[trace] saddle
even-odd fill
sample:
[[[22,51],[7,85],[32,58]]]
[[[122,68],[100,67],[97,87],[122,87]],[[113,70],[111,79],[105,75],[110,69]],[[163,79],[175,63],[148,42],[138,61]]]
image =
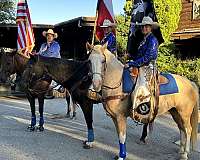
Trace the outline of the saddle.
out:
[[[169,82],[169,80],[165,77],[159,73],[158,74],[158,81],[159,85],[164,84],[170,83]]]
[[[158,73],[157,77],[158,75],[158,83],[159,85],[164,84],[170,83],[169,82],[169,80],[165,77],[159,73]],[[137,77],[139,73],[139,69],[137,67],[133,67],[129,69],[130,71],[130,75],[134,78],[136,78]]]

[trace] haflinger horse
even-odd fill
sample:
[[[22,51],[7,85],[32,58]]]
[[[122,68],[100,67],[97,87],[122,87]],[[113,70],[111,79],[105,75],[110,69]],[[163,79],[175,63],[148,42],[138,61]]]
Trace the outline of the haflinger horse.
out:
[[[135,114],[138,106],[133,106],[136,108],[132,108],[132,105],[137,103],[131,102],[131,98],[135,95],[127,96],[123,93],[122,86],[122,76],[124,65],[107,49],[107,45],[94,45],[86,44],[87,48],[90,53],[89,59],[92,65],[93,85],[94,88],[98,93],[101,89],[102,93],[103,105],[105,109],[110,115],[115,125],[118,134],[119,140],[119,160],[126,159],[126,149],[125,145],[126,139],[126,125],[127,117],[130,116],[134,120],[139,120],[138,115],[139,114]],[[159,104],[152,109],[150,107],[151,112],[155,115],[150,115],[148,121],[145,119],[146,126],[154,120],[155,116],[163,114],[169,111],[177,124],[180,131],[181,144],[180,147],[180,159],[188,159],[187,155],[189,151],[190,143],[190,137],[193,145],[194,145],[197,138],[198,113],[199,99],[199,95],[197,86],[192,82],[185,78],[177,75],[173,75],[177,84],[179,92],[174,94],[163,95],[159,96]],[[145,97],[144,92],[139,91],[138,97]],[[142,72],[142,66],[138,73]],[[139,76],[137,82],[140,78]]]
[[[63,59],[53,58],[49,58],[40,56],[36,56],[32,64],[31,68],[25,70],[22,76],[22,83],[27,85],[25,87],[32,90],[32,86],[39,81],[45,77],[49,77],[54,80],[58,83],[60,84],[68,90],[72,96],[74,102],[77,102],[80,106],[83,112],[85,120],[87,125],[88,133],[87,140],[83,142],[83,146],[86,150],[87,149],[91,148],[94,141],[93,121],[93,103],[97,103],[87,97],[88,89],[92,83],[92,80],[90,72],[91,70],[91,66],[90,61],[79,61]]]
[[[5,83],[9,78],[11,75],[17,73],[21,77],[26,68],[28,63],[29,59],[21,55],[16,53],[16,50],[10,50],[9,52],[5,52],[3,48],[1,51],[0,57],[1,55],[1,64],[0,77],[0,81],[1,83]],[[31,110],[32,115],[31,122],[30,126],[27,128],[31,131],[34,131],[35,129],[36,122],[35,107],[35,98],[38,98],[39,106],[39,108],[40,118],[38,130],[43,131],[44,128],[43,127],[44,121],[43,116],[44,96],[49,89],[49,86],[51,82],[51,79],[42,79],[36,82],[37,83],[32,84],[32,90],[26,91],[26,94],[30,104]],[[74,115],[75,117],[75,112],[73,112],[72,101],[67,91],[66,94],[66,98],[68,105],[67,110],[66,117],[69,117],[71,114],[71,119]],[[72,111],[73,113],[70,112]]]

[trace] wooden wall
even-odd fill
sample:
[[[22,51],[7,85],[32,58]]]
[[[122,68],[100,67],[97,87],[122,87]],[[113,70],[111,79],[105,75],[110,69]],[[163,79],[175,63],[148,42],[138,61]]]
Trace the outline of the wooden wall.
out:
[[[177,30],[178,31],[180,31],[184,29],[189,29],[200,28],[200,19],[196,20],[198,19],[193,19],[193,0],[182,0],[182,9],[180,17],[179,26]]]

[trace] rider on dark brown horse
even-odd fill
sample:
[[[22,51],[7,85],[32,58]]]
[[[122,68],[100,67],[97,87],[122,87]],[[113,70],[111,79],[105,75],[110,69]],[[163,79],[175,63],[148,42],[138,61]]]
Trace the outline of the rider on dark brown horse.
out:
[[[42,35],[45,37],[46,37],[47,40],[48,41],[42,44],[38,53],[34,53],[37,55],[40,55],[44,57],[48,57],[61,58],[60,51],[60,46],[58,42],[54,40],[58,37],[58,34],[56,33],[51,29],[47,30],[49,31],[43,31]],[[52,79],[52,82],[50,86],[50,88],[52,88],[62,93],[66,90],[62,87],[62,86],[58,84],[54,81]]]

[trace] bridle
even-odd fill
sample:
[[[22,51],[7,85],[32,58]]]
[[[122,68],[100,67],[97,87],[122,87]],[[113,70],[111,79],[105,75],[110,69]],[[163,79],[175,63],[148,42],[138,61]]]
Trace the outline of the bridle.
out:
[[[118,95],[108,96],[103,98],[102,101],[105,102],[112,100],[114,100],[118,99],[123,100],[129,96],[128,94],[120,94],[122,95]],[[104,56],[104,61],[102,61],[102,65],[104,68],[100,71],[103,71],[103,73],[93,73],[92,71],[92,75],[96,74],[101,75],[103,81],[105,73],[107,69],[106,57],[105,53],[101,54]],[[115,87],[111,87],[107,85],[102,85],[102,89],[103,88],[107,90],[111,90],[119,88],[122,84],[122,79],[120,79],[120,81],[115,85],[113,86]],[[92,49],[90,53],[92,54],[91,52],[94,50]]]

